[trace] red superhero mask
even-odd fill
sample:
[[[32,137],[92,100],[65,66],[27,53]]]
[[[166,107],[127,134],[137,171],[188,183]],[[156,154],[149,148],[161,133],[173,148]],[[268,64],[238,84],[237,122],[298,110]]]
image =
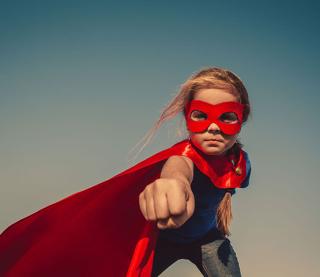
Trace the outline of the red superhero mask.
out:
[[[225,102],[214,105],[203,101],[197,100],[192,100],[187,104],[185,112],[185,116],[188,129],[193,132],[202,132],[206,131],[209,126],[213,123],[217,124],[222,132],[228,135],[234,135],[238,133],[241,129],[243,115],[244,105],[238,102]]]

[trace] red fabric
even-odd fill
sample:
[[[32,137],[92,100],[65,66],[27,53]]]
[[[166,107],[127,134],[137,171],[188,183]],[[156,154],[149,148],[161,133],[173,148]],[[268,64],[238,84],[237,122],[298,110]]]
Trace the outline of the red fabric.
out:
[[[41,276],[141,276],[146,277],[151,275],[155,244],[157,239],[158,231],[154,223],[148,222],[144,219],[139,209],[138,196],[145,186],[159,177],[163,165],[167,158],[173,155],[183,155],[191,158],[196,166],[205,174],[211,178],[212,182],[220,187],[233,188],[240,187],[245,174],[239,175],[230,172],[230,162],[226,161],[225,168],[229,168],[229,172],[219,168],[218,163],[213,160],[209,162],[188,140],[184,140],[167,149],[159,152],[130,168],[103,182],[84,190],[71,195],[36,212],[18,221],[7,228],[0,236],[0,276],[30,276],[34,277]],[[245,172],[245,162],[242,151],[237,164]]]

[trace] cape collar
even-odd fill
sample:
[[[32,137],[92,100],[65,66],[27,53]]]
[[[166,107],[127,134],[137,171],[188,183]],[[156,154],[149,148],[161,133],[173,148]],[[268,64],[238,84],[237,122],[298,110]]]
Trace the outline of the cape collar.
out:
[[[240,188],[241,184],[244,180],[246,176],[246,163],[244,155],[244,152],[241,148],[239,152],[239,157],[236,157],[234,153],[229,153],[224,156],[218,156],[206,155],[195,146],[190,140],[184,140],[172,146],[173,148],[177,148],[181,155],[185,156],[190,158],[201,172],[209,177],[213,184],[217,187],[222,189],[235,188]]]

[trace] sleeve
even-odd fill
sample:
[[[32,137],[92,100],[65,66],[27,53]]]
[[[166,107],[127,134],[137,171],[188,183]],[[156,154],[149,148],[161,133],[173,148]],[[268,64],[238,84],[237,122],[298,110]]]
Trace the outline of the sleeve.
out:
[[[245,156],[246,164],[246,177],[244,181],[242,183],[241,188],[244,188],[249,186],[251,171],[251,164],[248,153],[246,152],[244,152]]]

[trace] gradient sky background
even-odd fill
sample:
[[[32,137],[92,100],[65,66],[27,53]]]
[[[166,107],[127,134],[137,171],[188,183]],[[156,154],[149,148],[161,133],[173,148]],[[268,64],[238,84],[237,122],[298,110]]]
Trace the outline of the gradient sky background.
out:
[[[237,254],[243,276],[248,277],[291,276],[320,276],[319,257],[320,208],[319,199],[320,188],[318,179],[320,159],[318,111],[320,98],[318,82],[320,72],[319,53],[319,4],[314,1],[266,1],[262,2],[250,1],[203,1],[196,5],[194,1],[134,1],[125,3],[113,1],[0,1],[0,180],[0,232],[16,221],[71,194],[101,182],[132,165],[128,160],[128,153],[154,123],[163,108],[191,74],[206,66],[217,66],[227,68],[239,75],[248,89],[253,112],[251,118],[241,132],[241,140],[250,156],[252,167],[251,183],[247,189],[239,190],[233,198],[233,218],[230,240]],[[138,157],[138,161],[181,140],[174,135],[176,121],[163,125],[155,138]],[[201,276],[194,265],[186,261],[179,261],[160,276]]]

